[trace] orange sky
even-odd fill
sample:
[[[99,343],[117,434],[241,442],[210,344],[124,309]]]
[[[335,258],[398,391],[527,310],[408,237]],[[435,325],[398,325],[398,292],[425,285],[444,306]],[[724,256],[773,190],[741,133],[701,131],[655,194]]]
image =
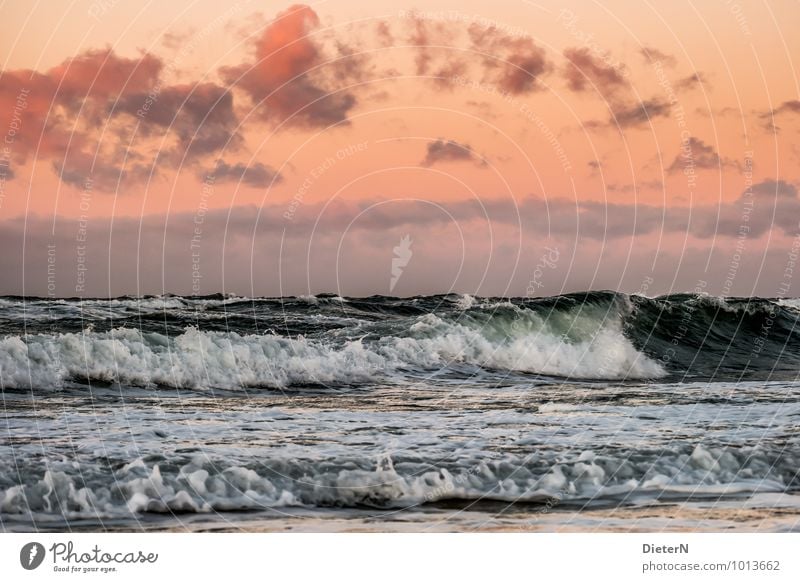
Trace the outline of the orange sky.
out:
[[[289,292],[322,291],[342,283],[325,265],[339,261],[352,227],[360,233],[347,265],[353,293],[385,293],[384,277],[361,275],[359,264],[388,261],[400,235],[417,230],[417,248],[430,247],[425,264],[403,293],[454,290],[487,294],[522,294],[542,244],[557,241],[574,256],[587,243],[617,267],[634,255],[641,261],[633,277],[627,268],[599,282],[563,263],[548,283],[548,293],[595,285],[633,291],[654,272],[663,291],[691,288],[713,260],[720,273],[712,284],[727,292],[724,274],[741,225],[746,224],[751,276],[769,276],[757,292],[775,295],[795,232],[800,176],[800,84],[794,65],[800,46],[794,27],[800,13],[797,2],[622,3],[426,2],[424,8],[390,2],[327,1],[311,4],[239,2],[221,11],[216,2],[132,3],[95,0],[69,3],[8,2],[3,9],[6,33],[0,41],[0,130],[4,135],[0,212],[10,244],[23,245],[13,234],[19,223],[48,225],[54,242],[62,225],[59,295],[188,291],[192,278],[185,273],[172,283],[163,275],[191,255],[186,232],[169,226],[211,212],[248,215],[298,239],[298,247],[272,267],[293,264]],[[81,220],[90,221],[104,253],[115,224],[162,224],[161,261],[148,276],[117,286],[107,265],[93,267],[91,290],[72,291],[76,254],[70,233]],[[225,232],[202,291],[214,292],[231,280],[234,292],[268,294],[285,293],[268,280],[256,283],[254,258],[292,248],[260,240],[255,223]],[[8,264],[7,292],[43,293],[41,269],[26,283],[21,272],[47,242],[45,236],[25,245],[26,258]],[[226,275],[226,253],[241,242],[250,258]],[[474,235],[463,270],[454,269],[467,248],[452,243],[459,230]],[[701,256],[690,276],[678,273],[687,252]],[[316,244],[323,245],[319,269],[310,267]],[[664,267],[653,266],[659,253],[675,256]],[[487,268],[497,272],[491,285],[479,277]],[[742,274],[734,289],[752,293]],[[383,250],[359,251],[368,242]],[[758,201],[750,222],[749,199]]]

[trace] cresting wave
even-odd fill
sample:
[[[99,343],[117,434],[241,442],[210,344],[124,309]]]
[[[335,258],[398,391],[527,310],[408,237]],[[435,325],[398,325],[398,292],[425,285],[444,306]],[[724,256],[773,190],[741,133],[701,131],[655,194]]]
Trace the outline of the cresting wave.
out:
[[[654,299],[604,292],[595,292],[536,299],[487,299],[454,295],[407,298],[374,297],[359,299],[327,295],[278,299],[253,299],[225,296],[190,298],[172,296],[81,301],[2,298],[0,306],[0,385],[5,389],[55,390],[71,383],[99,382],[148,387],[172,387],[206,391],[301,385],[344,385],[389,382],[443,370],[468,377],[484,371],[521,379],[531,374],[585,380],[641,380],[670,376],[717,379],[748,376],[796,375],[800,369],[800,310],[794,300],[724,299],[681,294]]]
[[[592,339],[572,343],[546,332],[521,333],[509,330],[506,338],[496,329],[487,330],[445,321],[434,315],[417,317],[405,337],[382,337],[376,340],[356,339],[333,345],[317,340],[285,338],[273,335],[241,335],[235,332],[204,332],[192,327],[176,337],[120,327],[111,331],[29,336],[26,341],[16,336],[0,340],[0,376],[5,388],[58,388],[66,383],[95,381],[145,387],[158,386],[204,390],[211,389],[234,390],[251,387],[281,387],[312,384],[352,384],[391,379],[406,370],[436,370],[454,363],[463,363],[496,369],[585,378],[657,377],[664,374],[659,366],[637,352],[617,329],[598,329]]]
[[[796,458],[791,455],[778,455],[759,449],[712,447],[686,444],[675,450],[640,452],[621,451],[597,452],[566,451],[556,457],[546,455],[512,456],[491,460],[479,459],[433,465],[403,458],[306,460],[300,459],[271,459],[248,465],[213,463],[200,456],[180,464],[171,463],[163,467],[138,459],[114,471],[93,467],[79,471],[65,462],[48,470],[39,478],[29,476],[24,483],[0,488],[0,514],[57,513],[73,517],[100,517],[134,513],[209,512],[296,506],[319,507],[405,507],[447,500],[480,500],[539,503],[580,503],[612,501],[627,503],[760,492],[780,492],[797,488]],[[13,467],[6,467],[5,475],[14,475]]]

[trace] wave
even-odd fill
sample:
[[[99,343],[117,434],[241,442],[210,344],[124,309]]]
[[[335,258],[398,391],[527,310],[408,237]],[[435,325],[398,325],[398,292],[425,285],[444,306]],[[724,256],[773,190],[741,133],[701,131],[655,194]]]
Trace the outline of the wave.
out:
[[[638,352],[622,334],[618,324],[599,325],[590,337],[575,340],[556,334],[552,324],[531,313],[528,318],[462,322],[447,321],[432,314],[417,317],[403,335],[344,339],[334,344],[302,338],[204,331],[192,326],[176,337],[129,328],[116,328],[106,332],[94,332],[13,336],[0,340],[0,380],[4,388],[59,388],[70,382],[99,382],[141,386],[160,386],[204,390],[237,390],[252,387],[279,387],[314,384],[353,384],[397,377],[407,370],[437,370],[458,362],[485,368],[579,378],[640,378],[664,376],[663,368]]]
[[[54,389],[73,382],[100,382],[206,390],[386,382],[443,370],[469,375],[483,370],[524,380],[526,374],[582,380],[698,379],[796,377],[800,369],[799,301],[795,300],[724,299],[698,295],[675,295],[653,298],[606,292],[594,292],[543,298],[484,298],[454,294],[403,299],[386,297],[342,298],[331,294],[296,298],[249,298],[234,296],[121,298],[80,301],[3,298],[0,307],[0,383],[4,389]],[[454,372],[454,365],[467,365],[467,369]]]
[[[179,464],[153,463],[140,458],[114,471],[94,467],[78,470],[70,463],[56,463],[40,477],[29,476],[20,484],[0,486],[0,514],[55,513],[69,517],[172,512],[207,512],[295,506],[318,507],[404,507],[451,500],[487,500],[509,502],[585,504],[607,500],[636,503],[759,492],[783,492],[798,488],[795,460],[790,454],[774,456],[761,449],[681,445],[676,450],[646,451],[567,452],[554,459],[508,456],[498,459],[463,460],[460,464],[431,464],[387,455],[377,459],[352,458],[315,461],[300,459],[272,459],[245,465],[215,463],[202,456]],[[13,467],[7,467],[6,475],[14,474]]]
[[[141,386],[164,386],[193,389],[236,389],[265,386],[278,387],[295,384],[351,382],[369,378],[370,371],[380,368],[384,364],[378,355],[365,350],[359,342],[350,342],[338,351],[300,339],[291,339],[268,335],[240,335],[236,333],[204,332],[191,328],[176,337],[126,328],[117,328],[109,332],[31,336],[25,341],[18,336],[0,340],[0,378],[6,388],[59,388],[70,382],[88,382],[95,381]]]

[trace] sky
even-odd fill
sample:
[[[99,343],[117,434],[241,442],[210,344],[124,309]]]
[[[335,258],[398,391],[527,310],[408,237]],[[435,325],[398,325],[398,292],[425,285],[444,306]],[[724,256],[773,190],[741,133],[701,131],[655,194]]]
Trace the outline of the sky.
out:
[[[794,1],[624,2],[435,1],[422,3],[334,0],[304,4],[244,1],[224,5],[208,0],[164,2],[11,0],[1,4],[5,33],[0,41],[0,294],[66,297],[158,294],[276,296],[327,292],[353,296],[464,293],[488,296],[540,296],[598,288],[653,295],[703,291],[720,296],[800,296],[800,82],[798,75],[800,5]]]

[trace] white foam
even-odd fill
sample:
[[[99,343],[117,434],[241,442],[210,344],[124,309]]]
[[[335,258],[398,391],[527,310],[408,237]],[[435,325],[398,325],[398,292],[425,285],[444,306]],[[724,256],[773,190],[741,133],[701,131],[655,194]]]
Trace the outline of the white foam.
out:
[[[111,474],[60,467],[48,469],[40,479],[0,490],[0,513],[110,514],[177,511],[204,512],[269,507],[301,506],[364,506],[405,507],[446,499],[488,499],[512,502],[576,501],[585,502],[623,496],[630,504],[674,497],[739,493],[784,493],[794,472],[790,462],[778,468],[774,463],[753,461],[752,451],[696,446],[691,456],[677,451],[644,457],[603,455],[589,451],[565,452],[549,464],[512,456],[491,461],[474,459],[462,467],[432,467],[431,463],[411,464],[404,462],[402,470],[395,467],[390,458],[316,462],[296,459],[264,459],[255,467],[234,465],[223,467],[198,459],[167,471],[138,459]]]
[[[800,298],[788,298],[784,299],[779,299],[777,303],[781,306],[788,307],[796,311],[800,311]]]
[[[463,311],[467,310],[473,307],[476,303],[476,298],[473,296],[468,294],[464,294],[459,297],[456,303],[457,308]]]
[[[554,402],[548,402],[538,406],[537,408],[540,413],[570,413],[582,410],[582,407],[574,404]]]
[[[526,312],[527,318],[499,321],[493,318],[483,327],[446,321],[432,314],[423,315],[410,329],[417,337],[395,339],[392,345],[400,359],[434,366],[453,361],[464,362],[487,367],[585,379],[657,378],[665,376],[666,372],[659,364],[638,351],[622,333],[618,320],[612,319],[603,323],[578,321],[572,327],[587,339],[574,341],[557,332],[564,324],[559,321],[544,321],[532,312]]]
[[[0,384],[5,387],[57,388],[70,380],[115,382],[139,386],[159,385],[195,389],[237,389],[246,387],[363,382],[406,367],[437,368],[456,362],[491,368],[587,379],[651,378],[666,375],[661,365],[638,352],[621,331],[618,320],[598,322],[588,318],[542,320],[534,312],[525,312],[525,317],[491,317],[485,321],[452,322],[430,314],[417,318],[404,335],[388,336],[364,345],[358,340],[333,344],[278,336],[201,331],[191,327],[175,338],[124,327],[105,332],[68,333],[53,335],[10,336],[0,340]],[[560,329],[574,330],[577,340],[557,333]]]
[[[96,380],[142,386],[158,385],[199,389],[236,389],[252,386],[286,386],[292,384],[349,382],[367,379],[384,364],[384,358],[364,348],[360,342],[351,342],[336,350],[302,339],[291,339],[270,335],[240,335],[235,333],[203,332],[191,327],[174,339],[155,333],[145,333],[129,328],[118,328],[109,332],[29,336],[27,342],[16,336],[0,339],[0,381],[4,387],[57,388],[69,380]]]

